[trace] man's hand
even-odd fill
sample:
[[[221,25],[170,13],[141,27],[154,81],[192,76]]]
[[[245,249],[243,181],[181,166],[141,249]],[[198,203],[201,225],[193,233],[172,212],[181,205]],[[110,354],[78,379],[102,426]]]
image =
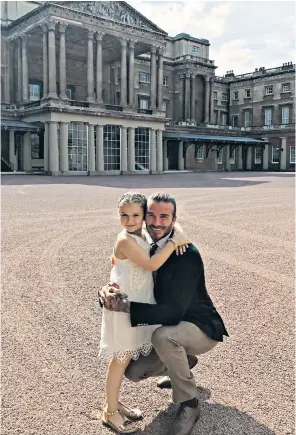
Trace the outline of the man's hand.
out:
[[[118,294],[113,294],[112,297],[109,297],[104,305],[105,308],[111,311],[129,313],[130,311],[130,303],[127,299],[127,296],[120,293],[116,293]]]
[[[113,297],[117,294],[122,294],[125,298],[129,297],[125,294],[124,293],[120,293],[120,289],[118,285],[115,283],[109,283],[100,290],[98,292],[99,302],[100,300],[101,304],[105,306],[107,302],[115,298]]]

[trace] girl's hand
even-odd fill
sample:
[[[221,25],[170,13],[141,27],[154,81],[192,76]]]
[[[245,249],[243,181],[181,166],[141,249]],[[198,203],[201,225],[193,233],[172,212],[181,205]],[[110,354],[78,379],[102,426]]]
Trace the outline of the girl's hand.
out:
[[[180,225],[179,224],[175,224],[174,227],[174,231],[172,239],[176,245],[177,247],[175,251],[176,251],[176,255],[183,255],[183,253],[185,253],[189,243],[191,243],[191,242],[187,236],[184,233]]]

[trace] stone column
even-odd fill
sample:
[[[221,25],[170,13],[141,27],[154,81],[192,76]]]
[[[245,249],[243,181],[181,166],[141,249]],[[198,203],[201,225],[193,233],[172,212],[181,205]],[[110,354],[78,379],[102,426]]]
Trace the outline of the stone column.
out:
[[[45,126],[44,135],[44,171],[47,172],[49,171],[49,124],[48,122],[44,122],[44,128]]]
[[[17,160],[15,150],[15,130],[9,130],[9,162],[13,164],[13,168],[15,172],[17,168],[16,169]]]
[[[59,165],[58,144],[57,123],[57,122],[50,121],[49,124],[49,170],[51,173],[51,175],[58,175],[59,171]]]
[[[252,150],[253,150],[252,146],[248,146],[247,151],[247,157],[246,168],[247,170],[251,170],[252,168]]]
[[[280,146],[281,150],[280,157],[280,169],[281,171],[285,171],[287,168],[287,138],[285,137],[280,137],[281,141],[281,145]]]
[[[135,171],[135,128],[131,127],[129,127],[128,130],[128,170],[131,171]]]
[[[158,110],[161,111],[163,110],[163,58],[164,50],[163,48],[159,48],[158,51]]]
[[[178,155],[178,170],[183,171],[184,169],[184,148],[183,141],[181,141],[179,142]]]
[[[61,172],[65,172],[69,171],[68,150],[68,123],[66,122],[61,122],[60,125],[60,170]]]
[[[102,94],[103,86],[103,73],[102,52],[102,41],[104,34],[103,32],[98,32],[96,35],[97,46],[96,61],[96,99],[98,104],[103,104]]]
[[[168,162],[169,164],[168,159],[168,154],[167,139],[165,139],[163,143],[163,170],[166,171],[167,171],[169,167]]]
[[[10,41],[6,41],[5,45],[4,54],[5,52],[4,58],[5,70],[4,75],[5,73],[4,80],[4,100],[6,103],[10,103],[10,82],[11,78],[10,69],[10,65],[11,61],[10,61],[12,50],[11,44]]]
[[[87,101],[90,102],[94,102],[94,69],[93,48],[93,38],[94,32],[90,30],[89,29],[87,36],[87,45],[88,49],[87,54]]]
[[[156,47],[151,45],[150,50],[151,55],[150,64],[150,108],[151,110],[155,110],[156,106]]]
[[[205,112],[204,122],[207,123],[209,122],[209,106],[210,92],[209,77],[207,76],[205,76],[205,97],[204,102],[205,106],[204,110],[205,108],[204,114]]]
[[[129,42],[129,93],[128,100],[129,106],[134,107],[134,88],[135,84],[134,69],[134,55],[135,41],[131,40]]]
[[[196,121],[195,107],[196,93],[196,77],[194,73],[193,72],[191,79],[191,116],[191,121]]]
[[[28,36],[27,35],[23,35],[21,36],[22,44],[22,97],[23,101],[28,101],[29,97],[28,95],[29,91],[29,87],[28,66],[27,45],[28,40]]]
[[[55,23],[56,22],[52,21],[48,23],[48,60],[49,58],[48,67],[48,84],[49,92],[48,97],[51,98],[57,98],[56,83],[56,51],[55,28]]]
[[[127,171],[128,169],[128,157],[127,138],[127,128],[122,126],[121,127],[121,133],[120,137],[121,149],[121,170],[123,173]]]
[[[241,145],[239,145],[237,149],[238,149],[238,170],[242,170],[243,168],[243,146]]]
[[[127,41],[124,37],[121,40],[121,80],[120,82],[121,88],[120,94],[121,98],[121,106],[126,106],[127,104]]]
[[[21,102],[22,100],[22,43],[21,38],[18,38],[17,43],[17,102]]]
[[[31,134],[32,133],[28,132],[24,134],[23,139],[23,167],[24,171],[30,171],[32,170],[31,143]]]
[[[163,134],[162,130],[158,130],[157,133],[157,171],[159,172],[163,172]]]
[[[180,110],[177,112],[177,116],[178,120],[184,120],[185,118],[185,114],[184,110],[185,102],[184,85],[185,75],[183,74],[179,74],[179,80],[180,78],[179,87],[179,92],[178,101],[176,109],[178,108]]]
[[[267,171],[269,167],[269,145],[267,144],[265,144],[263,154],[263,170],[266,170]]]
[[[152,129],[150,131],[150,172],[152,173],[156,171],[156,130]]]
[[[48,92],[48,29],[46,24],[44,24],[42,28],[43,28],[43,98],[47,98]]]
[[[230,145],[226,145],[223,150],[224,152],[224,165],[225,171],[229,171],[231,170],[230,159]]]
[[[212,76],[210,79],[210,88],[209,105],[209,119],[210,123],[213,123],[214,119],[214,107],[213,94],[214,80]]]
[[[191,72],[187,72],[186,74],[185,89],[185,121],[189,121],[190,119],[190,86]]]
[[[219,110],[217,110],[217,125],[221,125],[221,111]]]
[[[60,98],[63,99],[67,99],[66,88],[66,53],[65,38],[65,34],[67,25],[64,23],[60,23],[59,27],[60,37],[60,42],[59,63],[59,84]]]
[[[99,125],[97,126],[96,127],[96,171],[99,172],[103,172],[104,170],[104,148],[103,143],[104,137],[103,139],[104,130],[104,126],[100,125]]]
[[[88,126],[88,170],[90,174],[95,172],[96,160],[95,151],[94,132],[94,125],[90,124]]]

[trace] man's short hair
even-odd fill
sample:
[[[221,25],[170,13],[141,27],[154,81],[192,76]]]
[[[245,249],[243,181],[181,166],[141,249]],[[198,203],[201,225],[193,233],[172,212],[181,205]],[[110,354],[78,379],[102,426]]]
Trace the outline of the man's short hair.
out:
[[[152,194],[148,197],[147,202],[151,201],[158,202],[171,203],[173,206],[173,217],[177,216],[176,215],[176,202],[175,198],[171,195],[167,193],[163,192],[157,192]]]

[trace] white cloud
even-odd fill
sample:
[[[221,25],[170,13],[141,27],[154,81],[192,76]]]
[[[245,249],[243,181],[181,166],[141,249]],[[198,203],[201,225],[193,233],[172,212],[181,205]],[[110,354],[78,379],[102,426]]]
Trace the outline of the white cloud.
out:
[[[215,74],[222,75],[228,70],[234,70],[235,74],[248,73],[261,66],[268,68],[279,66],[288,61],[296,61],[295,38],[295,4],[291,1],[212,1],[184,0],[186,1],[133,1],[129,3],[158,26],[173,36],[179,33],[188,33],[193,37],[208,39],[211,45],[210,50],[210,57],[218,67]]]
[[[219,67],[219,71],[224,73],[228,70],[234,70],[234,72],[240,71],[248,72],[250,63],[252,62],[253,54],[252,50],[247,47],[247,40],[241,39],[237,39],[225,43],[220,46],[218,50],[212,50],[210,57],[215,60],[215,64]]]
[[[181,2],[150,2],[134,1],[128,3],[161,28],[167,32],[170,36],[174,36],[179,33],[188,33],[196,37],[208,39],[206,35],[210,34],[219,37],[223,32],[226,20],[230,11],[230,4],[226,3],[217,4],[215,3],[211,4],[207,2],[201,1],[194,3],[189,0]]]

